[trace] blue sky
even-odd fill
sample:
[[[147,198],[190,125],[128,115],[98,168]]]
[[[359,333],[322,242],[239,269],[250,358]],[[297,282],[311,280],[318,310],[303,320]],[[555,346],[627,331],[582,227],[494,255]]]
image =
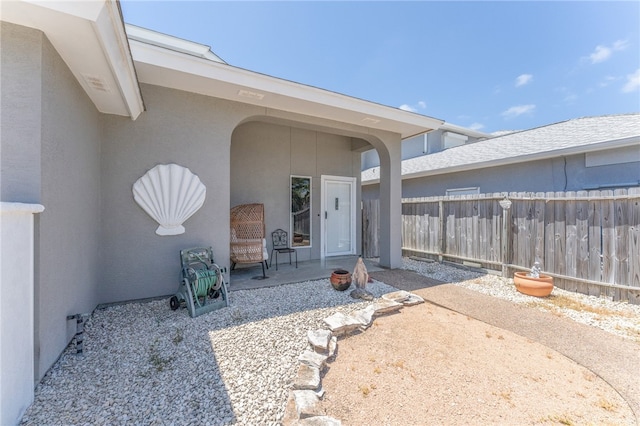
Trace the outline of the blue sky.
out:
[[[445,120],[450,123],[487,132],[527,129],[579,117],[640,111],[640,2],[555,2],[458,2],[413,1],[405,2],[357,1],[347,2],[269,1],[253,2],[120,0],[125,22],[207,45],[230,65]]]

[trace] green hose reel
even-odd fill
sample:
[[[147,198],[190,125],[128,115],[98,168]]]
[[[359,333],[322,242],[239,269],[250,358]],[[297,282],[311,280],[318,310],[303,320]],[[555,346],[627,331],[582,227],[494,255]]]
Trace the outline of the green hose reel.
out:
[[[170,300],[170,306],[173,311],[184,305],[188,308],[191,317],[195,317],[216,309],[228,306],[228,293],[222,269],[214,263],[211,248],[194,248],[180,251],[182,270],[181,282],[177,293]]]
[[[207,269],[197,270],[190,269],[190,274],[193,278],[190,282],[192,294],[198,306],[202,306],[199,300],[204,299],[208,296],[213,296],[212,292],[219,290],[220,286],[215,286],[219,281],[217,271]]]

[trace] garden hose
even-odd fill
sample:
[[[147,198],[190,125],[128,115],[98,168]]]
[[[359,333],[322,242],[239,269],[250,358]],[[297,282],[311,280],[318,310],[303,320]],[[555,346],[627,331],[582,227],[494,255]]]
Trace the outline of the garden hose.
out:
[[[199,299],[201,297],[206,298],[210,290],[210,289],[214,288],[216,283],[218,279],[216,271],[205,269],[199,270],[191,269],[189,272],[195,276],[195,280],[190,281],[192,293],[198,306],[201,307],[202,305]]]

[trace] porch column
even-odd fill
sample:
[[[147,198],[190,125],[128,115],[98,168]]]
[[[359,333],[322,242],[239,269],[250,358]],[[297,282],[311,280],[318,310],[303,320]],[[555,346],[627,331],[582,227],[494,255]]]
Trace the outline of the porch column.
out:
[[[0,211],[0,329],[0,425],[13,425],[18,423],[24,412],[33,401],[34,395],[34,215],[43,211],[44,207],[38,204],[0,202]]]
[[[385,149],[377,149],[380,157],[380,225],[379,244],[380,266],[394,269],[402,267],[401,210],[402,187],[401,172],[401,140],[399,135],[396,137],[388,136],[382,140]]]

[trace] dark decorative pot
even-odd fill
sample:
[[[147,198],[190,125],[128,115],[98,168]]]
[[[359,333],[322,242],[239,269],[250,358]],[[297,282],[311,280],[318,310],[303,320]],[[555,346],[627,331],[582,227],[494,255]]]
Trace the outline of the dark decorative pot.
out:
[[[531,276],[526,272],[514,272],[514,283],[518,291],[524,294],[539,297],[544,297],[549,295],[552,291],[554,287],[553,282],[553,277],[541,274],[537,279]]]
[[[351,275],[347,270],[338,269],[331,274],[330,281],[335,290],[342,291],[346,290],[350,287],[352,280]]]

